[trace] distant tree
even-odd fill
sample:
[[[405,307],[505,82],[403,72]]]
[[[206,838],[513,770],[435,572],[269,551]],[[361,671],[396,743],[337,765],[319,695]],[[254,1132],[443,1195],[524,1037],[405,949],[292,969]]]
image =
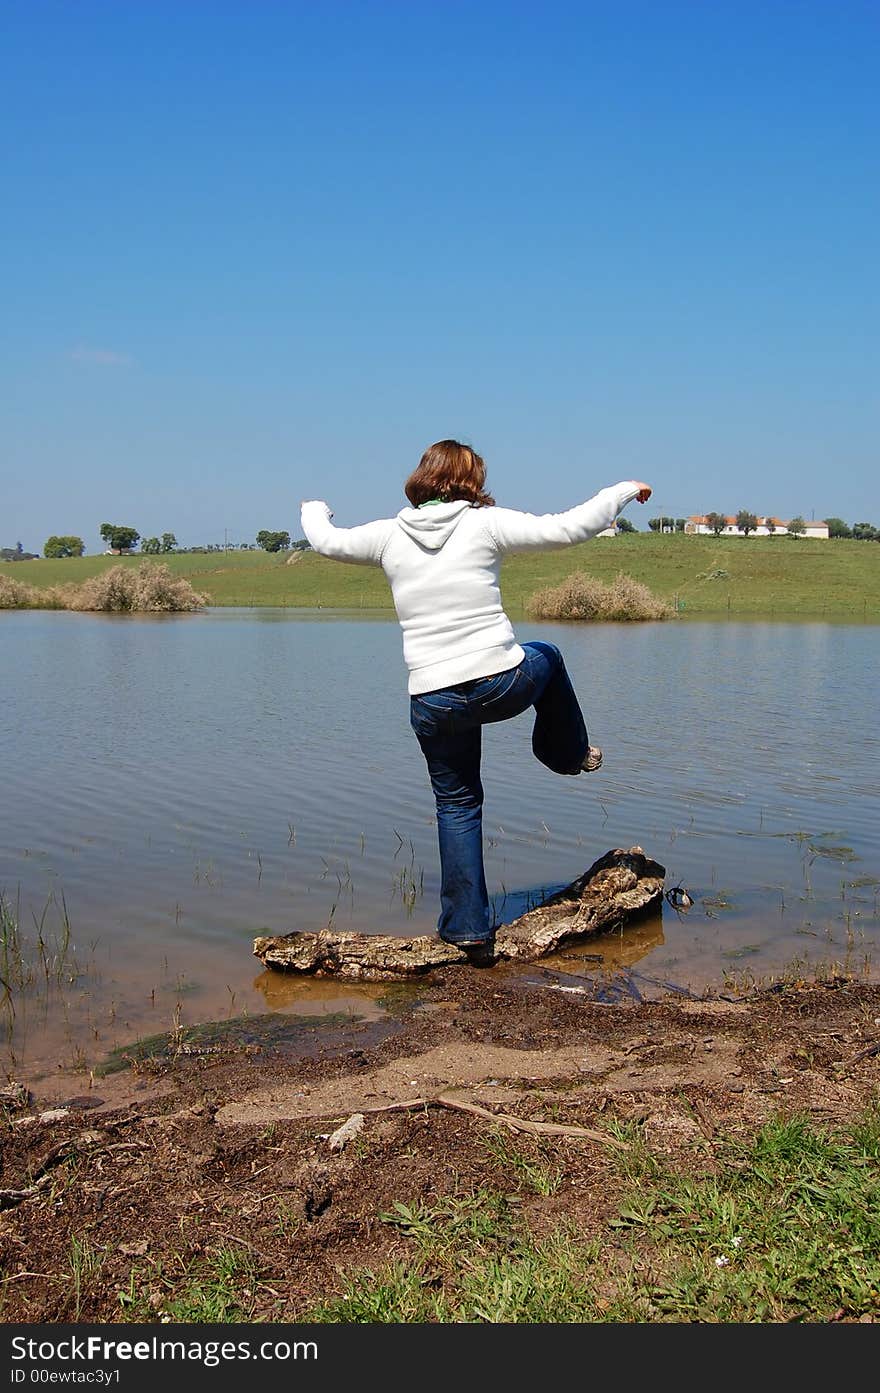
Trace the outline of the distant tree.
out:
[[[23,547],[20,541],[17,541],[15,550],[20,559],[23,554]]]
[[[82,556],[85,550],[83,540],[75,536],[60,536],[54,535],[49,537],[44,545],[43,552],[44,557],[56,559]]]
[[[858,522],[853,525],[852,532],[853,538],[859,540],[872,540],[876,541],[880,540],[880,531],[872,524],[868,522]]]
[[[686,519],[682,518],[675,518],[675,530],[682,533],[685,531],[686,523]]]
[[[797,516],[788,521],[787,527],[789,536],[798,537],[803,536],[806,530],[806,526],[804,520],[801,516]]]
[[[289,531],[273,531],[261,530],[256,536],[256,542],[262,549],[268,552],[276,552],[289,547],[290,541]]]
[[[107,523],[103,523],[99,529],[99,534],[111,550],[121,553],[130,552],[137,544],[140,539],[140,535],[134,528]]]
[[[772,518],[766,517],[764,520],[764,525],[769,535],[774,535],[776,531],[776,525]]]
[[[756,515],[752,512],[743,509],[737,512],[735,520],[738,530],[742,531],[746,537],[751,532],[756,531],[758,524]]]
[[[638,531],[633,524],[627,517],[619,517],[616,524],[618,532],[631,533]]]
[[[169,531],[162,534],[161,543],[161,551],[165,554],[170,553],[176,550],[178,545],[175,535]]]
[[[723,531],[726,525],[726,516],[718,512],[710,512],[706,517],[706,523],[716,537]]]
[[[836,517],[829,517],[824,520],[829,529],[829,538],[852,538],[852,530],[843,519]]]
[[[650,530],[664,532],[668,530],[674,530],[675,522],[673,518],[666,516],[661,516],[649,519],[648,524]]]
[[[144,538],[141,543],[141,553],[148,555],[158,555],[161,550],[161,544],[158,537]]]

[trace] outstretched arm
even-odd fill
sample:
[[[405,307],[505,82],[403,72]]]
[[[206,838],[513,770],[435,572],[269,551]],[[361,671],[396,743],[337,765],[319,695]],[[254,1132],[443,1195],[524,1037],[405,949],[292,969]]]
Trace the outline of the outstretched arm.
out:
[[[394,521],[389,519],[376,521],[351,528],[336,528],[332,522],[333,513],[325,501],[313,500],[301,503],[301,524],[303,533],[315,551],[327,557],[351,563],[379,565]]]
[[[605,488],[589,500],[563,513],[536,515],[503,508],[486,508],[485,513],[486,524],[501,551],[535,548],[550,548],[588,540],[612,525],[626,504],[634,500],[644,503],[652,495],[651,487],[639,481],[630,480]]]

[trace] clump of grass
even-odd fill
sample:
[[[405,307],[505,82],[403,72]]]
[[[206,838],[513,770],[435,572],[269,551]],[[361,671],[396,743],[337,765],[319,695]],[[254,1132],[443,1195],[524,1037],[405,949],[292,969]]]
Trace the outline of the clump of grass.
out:
[[[663,620],[673,617],[674,609],[668,602],[653,594],[646,585],[621,572],[608,584],[577,571],[565,579],[561,584],[538,591],[525,603],[529,617],[551,620],[620,621]]]
[[[69,609],[111,612],[162,612],[191,611],[201,608],[207,601],[207,596],[196,591],[186,578],[173,575],[168,566],[162,563],[144,563],[136,568],[115,566],[78,586],[67,586],[63,592]]]
[[[528,1151],[515,1145],[507,1132],[500,1129],[495,1130],[484,1139],[483,1146],[499,1168],[511,1178],[516,1177],[522,1185],[540,1195],[549,1196],[558,1191],[563,1179],[563,1170],[556,1164],[551,1162],[547,1148],[536,1142]]]
[[[79,1238],[75,1233],[70,1237],[69,1262],[71,1277],[71,1302],[73,1306],[73,1320],[78,1323],[81,1318],[83,1300],[100,1271],[104,1259],[100,1251],[87,1237]]]
[[[342,1293],[307,1311],[306,1318],[313,1323],[543,1323],[591,1320],[596,1298],[589,1285],[591,1264],[597,1264],[598,1253],[594,1246],[578,1244],[568,1232],[553,1233],[545,1241],[532,1239],[515,1213],[515,1199],[482,1188],[468,1195],[441,1197],[435,1205],[395,1203],[394,1210],[378,1217],[397,1228],[412,1245],[412,1251],[377,1271],[359,1272],[342,1278]]]
[[[0,1033],[14,1053],[24,1029],[22,1023],[32,1005],[47,1011],[51,1002],[63,1001],[64,992],[75,985],[87,970],[79,964],[71,937],[71,925],[63,892],[58,901],[54,891],[50,894],[39,916],[32,913],[33,931],[22,929],[20,895],[13,904],[0,889]]]
[[[148,1279],[142,1284],[143,1274],[132,1271],[128,1287],[117,1292],[124,1319],[138,1321],[158,1316],[164,1323],[244,1323],[252,1318],[255,1291],[259,1276],[258,1267],[252,1255],[222,1244],[206,1257],[187,1266],[182,1281],[155,1264]],[[156,1296],[160,1304],[156,1310]],[[156,1294],[151,1301],[151,1291]]]
[[[53,891],[49,896],[39,918],[33,915],[34,933],[33,939],[21,930],[20,896],[14,907],[0,890],[0,977],[8,998],[14,989],[26,990],[40,983],[73,981],[80,974],[71,950],[71,925],[63,892],[59,904]],[[47,926],[48,909],[54,906],[61,925],[53,930]]]

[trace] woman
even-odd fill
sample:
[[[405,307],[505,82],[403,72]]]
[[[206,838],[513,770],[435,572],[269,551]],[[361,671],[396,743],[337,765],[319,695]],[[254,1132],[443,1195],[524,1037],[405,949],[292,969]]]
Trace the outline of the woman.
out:
[[[604,489],[588,501],[562,513],[539,516],[499,507],[485,490],[485,461],[470,447],[450,439],[430,445],[404,486],[410,506],[389,518],[346,529],[333,527],[330,507],[321,500],[301,504],[302,532],[317,553],[343,561],[381,566],[388,580],[402,630],[404,658],[409,670],[410,721],[425,757],[436,803],[441,875],[441,912],[437,928],[441,939],[463,950],[477,966],[492,962],[494,946],[482,852],[481,726],[536,708],[532,744],[536,758],[560,776],[598,769],[603,753],[589,743],[582,713],[558,648],[546,641],[518,644],[500,598],[499,573],[501,558],[508,551],[557,547],[587,540],[613,524],[623,507],[634,499],[644,504],[653,492],[645,483],[629,480]]]

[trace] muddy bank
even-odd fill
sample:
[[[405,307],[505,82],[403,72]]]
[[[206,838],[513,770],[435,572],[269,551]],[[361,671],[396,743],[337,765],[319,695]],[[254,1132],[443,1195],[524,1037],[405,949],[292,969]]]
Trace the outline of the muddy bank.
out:
[[[561,1171],[561,1184],[551,1195],[519,1194],[520,1212],[539,1234],[567,1215],[586,1237],[606,1231],[623,1183],[611,1140],[614,1120],[632,1124],[670,1166],[706,1170],[723,1138],[751,1136],[769,1117],[797,1111],[828,1124],[854,1116],[878,1092],[880,986],[845,980],[780,985],[746,998],[661,994],[649,1001],[621,991],[612,998],[597,985],[564,991],[571,979],[547,969],[510,964],[484,971],[455,965],[421,982],[418,1001],[403,996],[398,1013],[381,1023],[351,1019],[301,1023],[297,1035],[242,1039],[218,1025],[209,1040],[183,1049],[167,1038],[78,1093],[6,1094],[3,1106],[0,1239],[5,1321],[46,1322],[187,1319],[181,1293],[192,1289],[193,1275],[222,1252],[246,1256],[248,1277],[236,1290],[233,1319],[290,1322],[339,1288],[343,1274],[400,1256],[399,1236],[379,1217],[394,1207],[470,1186],[511,1187],[512,1179],[486,1141],[501,1128]],[[338,1131],[357,1114],[361,1117],[341,1144]]]

